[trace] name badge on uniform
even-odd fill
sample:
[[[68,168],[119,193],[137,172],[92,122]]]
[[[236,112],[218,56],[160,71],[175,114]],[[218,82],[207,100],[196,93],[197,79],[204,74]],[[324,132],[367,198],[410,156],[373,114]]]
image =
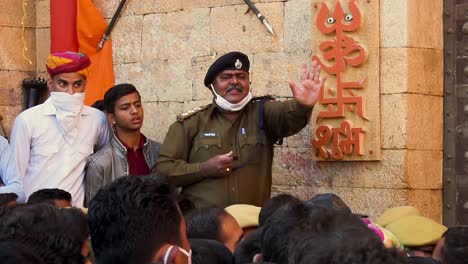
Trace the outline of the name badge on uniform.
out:
[[[219,133],[217,132],[201,132],[200,135],[201,138],[215,138],[219,137]]]

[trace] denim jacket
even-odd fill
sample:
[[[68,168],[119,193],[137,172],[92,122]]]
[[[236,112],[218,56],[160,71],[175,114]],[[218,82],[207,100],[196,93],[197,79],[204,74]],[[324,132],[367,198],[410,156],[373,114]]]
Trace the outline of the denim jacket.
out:
[[[118,178],[129,175],[129,166],[126,158],[127,150],[124,145],[118,139],[115,134],[110,142],[97,152],[89,157],[88,156],[87,163],[85,181],[86,182],[85,191],[86,195],[85,204],[88,204],[89,202],[99,190],[101,188],[109,184]],[[147,139],[143,146],[143,153],[146,161],[150,169],[154,164],[159,154],[160,148],[160,143],[149,139]]]

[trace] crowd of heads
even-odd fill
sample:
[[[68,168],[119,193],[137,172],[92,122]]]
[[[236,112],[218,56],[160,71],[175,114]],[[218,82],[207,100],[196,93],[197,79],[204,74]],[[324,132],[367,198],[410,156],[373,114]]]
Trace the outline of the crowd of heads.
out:
[[[352,213],[343,201],[333,194],[319,195],[305,202],[286,193],[274,197],[252,215],[255,225],[252,230],[252,222],[240,219],[243,213],[251,211],[247,205],[242,205],[239,210],[216,208],[196,208],[187,200],[181,197],[166,178],[155,175],[137,177],[131,176],[121,178],[101,189],[89,203],[87,214],[76,208],[62,206],[71,200],[70,195],[59,189],[44,189],[32,194],[26,204],[14,204],[4,201],[0,210],[0,257],[3,263],[92,263],[185,263],[238,263],[351,264],[357,263],[370,264],[438,263],[447,264],[465,263],[468,258],[468,228],[461,226],[448,228],[434,244],[419,246],[399,247],[386,245],[376,231],[368,227],[369,220],[364,221],[362,215]],[[428,257],[409,253],[431,247],[433,251]],[[379,221],[390,227],[398,219],[388,218]],[[11,195],[1,194],[0,200],[9,201]],[[181,210],[181,206],[185,206],[187,210]]]

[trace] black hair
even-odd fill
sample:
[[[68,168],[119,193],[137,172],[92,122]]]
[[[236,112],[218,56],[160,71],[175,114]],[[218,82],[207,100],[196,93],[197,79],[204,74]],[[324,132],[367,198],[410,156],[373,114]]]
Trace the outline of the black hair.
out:
[[[183,195],[184,194],[179,194],[178,199],[177,198],[178,205],[181,211],[184,216],[196,208],[195,204],[188,198]]]
[[[264,204],[260,211],[259,216],[259,226],[263,226],[268,218],[274,214],[277,209],[282,208],[288,208],[300,203],[302,202],[297,198],[291,195],[287,194],[280,194],[274,197],[273,197]]]
[[[248,263],[251,262],[256,254],[261,254],[261,242],[262,228],[260,227],[253,231],[249,234],[240,242],[236,248],[234,253],[235,263],[238,264]]]
[[[23,205],[12,208],[2,215],[0,223],[0,240],[5,241],[14,241],[24,245],[29,248],[47,263],[67,263],[74,264],[83,263],[84,258],[81,254],[82,247],[89,235],[89,231],[87,226],[86,217],[79,209],[75,208],[60,209],[48,204],[34,204],[32,205]]]
[[[413,264],[439,264],[442,263],[437,260],[429,257],[409,256],[411,257],[408,257],[408,263]]]
[[[55,205],[54,200],[65,200],[71,203],[72,199],[72,197],[70,193],[64,190],[56,188],[51,188],[53,189],[41,189],[35,192],[30,195],[27,202],[28,204],[47,203],[54,205]]]
[[[222,230],[221,225],[222,218],[228,214],[225,210],[221,208],[214,207],[212,208],[198,208],[191,211],[185,216],[187,228],[187,237],[193,239],[199,238],[200,239],[209,239],[216,240],[223,243],[221,235]]]
[[[301,218],[295,225],[289,235],[288,255],[289,263],[302,264],[319,264],[323,263],[336,264],[350,264],[354,263],[371,264],[377,263],[382,264],[386,264],[407,263],[407,258],[394,249],[387,250],[378,236],[363,223],[357,216],[345,211],[328,208],[317,207],[308,211],[306,217]]]
[[[454,227],[451,227],[445,232],[443,236],[445,240],[442,247],[441,253],[442,263],[453,264],[465,263],[468,258],[468,226],[458,226]]]
[[[91,106],[92,107],[97,109],[101,111],[104,111],[105,109],[104,100],[102,99],[100,100],[98,100],[94,102]]]
[[[13,241],[0,241],[0,255],[1,263],[6,264],[19,264],[17,263],[26,264],[41,264],[45,263],[37,254],[32,251],[32,249],[23,244]]]
[[[234,257],[230,251],[225,245],[220,242],[215,240],[205,239],[189,239],[192,251],[192,264],[234,264]]]
[[[12,202],[16,201],[18,197],[19,196],[15,193],[0,193],[0,207],[2,207],[6,206]]]
[[[263,260],[266,261],[280,263],[287,263],[288,259],[288,241],[289,233],[302,218],[306,217],[308,208],[301,203],[299,203],[289,207],[285,207],[277,209],[274,214],[268,217],[263,227],[261,238],[261,244]]]
[[[129,95],[127,94],[137,93],[139,98],[141,99],[141,97],[138,91],[134,85],[126,83],[122,83],[124,84],[119,84],[112,87],[105,93],[104,98],[104,108],[107,113],[109,113],[113,114],[116,101],[117,101],[124,96]]]
[[[176,200],[175,190],[165,179],[156,175],[147,176],[130,176],[122,177],[98,191],[89,204],[88,217],[88,222],[90,229],[93,251],[99,264],[112,263],[149,263],[157,250],[166,243],[177,245],[181,244],[180,228],[182,219]]]

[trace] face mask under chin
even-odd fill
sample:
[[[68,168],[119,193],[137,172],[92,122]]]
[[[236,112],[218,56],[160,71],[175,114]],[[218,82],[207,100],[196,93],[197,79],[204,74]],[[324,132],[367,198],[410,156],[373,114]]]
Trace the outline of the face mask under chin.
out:
[[[215,96],[215,101],[218,106],[224,110],[234,112],[242,110],[250,101],[253,97],[250,91],[249,91],[248,95],[244,97],[241,101],[235,104],[231,103],[217,93],[212,83],[211,85],[211,89]]]

